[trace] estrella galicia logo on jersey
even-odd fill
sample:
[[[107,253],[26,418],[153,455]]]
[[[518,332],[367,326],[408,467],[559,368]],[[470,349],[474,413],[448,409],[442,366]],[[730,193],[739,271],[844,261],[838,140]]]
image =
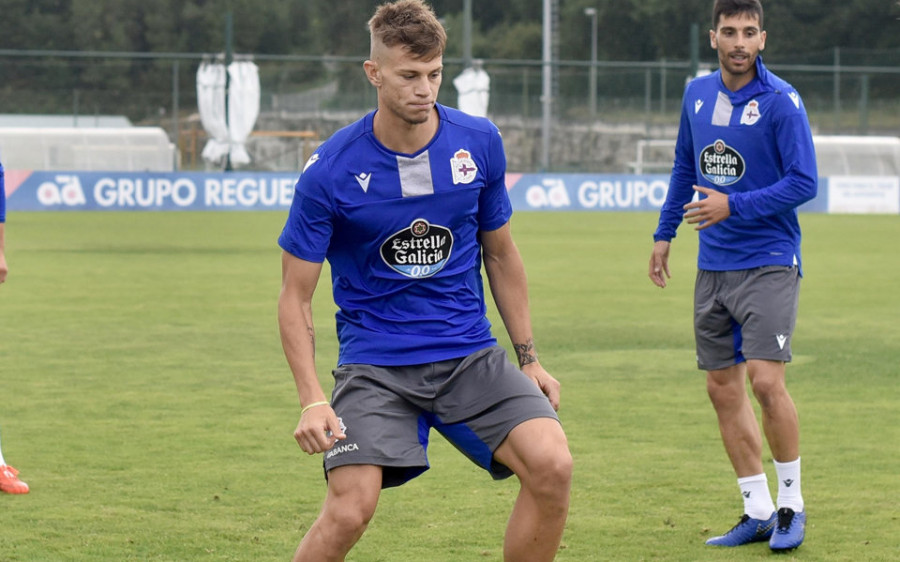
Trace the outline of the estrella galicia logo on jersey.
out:
[[[407,277],[418,279],[430,277],[440,271],[447,264],[453,245],[453,237],[450,230],[441,226],[429,224],[425,219],[420,218],[413,221],[409,227],[393,234],[381,245],[380,251],[383,261],[393,270]]]
[[[452,174],[454,184],[468,184],[474,181],[478,170],[476,165],[469,152],[464,149],[459,149],[450,160],[451,164]]]
[[[717,140],[712,144],[706,147],[700,152],[699,164],[702,175],[714,184],[721,186],[734,184],[741,179],[745,171],[745,162],[741,155],[734,149],[728,146],[721,140]]]

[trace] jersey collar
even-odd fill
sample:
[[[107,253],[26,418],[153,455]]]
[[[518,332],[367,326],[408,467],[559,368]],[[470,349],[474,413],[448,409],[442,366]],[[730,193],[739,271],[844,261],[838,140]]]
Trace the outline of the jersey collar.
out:
[[[770,73],[763,63],[762,56],[758,55],[756,61],[756,75],[753,80],[738,91],[732,92],[721,83],[721,74],[719,78],[721,92],[725,92],[729,97],[732,105],[741,105],[761,94],[775,91],[775,88],[771,85]]]

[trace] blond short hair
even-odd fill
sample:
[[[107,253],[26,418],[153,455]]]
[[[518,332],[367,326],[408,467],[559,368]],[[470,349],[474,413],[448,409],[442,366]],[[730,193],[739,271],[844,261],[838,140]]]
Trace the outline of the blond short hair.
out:
[[[390,48],[400,45],[416,58],[430,60],[443,54],[447,39],[446,32],[431,7],[421,0],[399,0],[380,5],[368,23],[372,45],[372,56],[374,56],[376,42]]]

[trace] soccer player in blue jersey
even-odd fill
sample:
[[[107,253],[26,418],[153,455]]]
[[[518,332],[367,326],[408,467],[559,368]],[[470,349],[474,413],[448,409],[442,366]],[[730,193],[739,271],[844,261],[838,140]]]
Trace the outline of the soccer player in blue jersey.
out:
[[[398,486],[428,469],[427,444],[432,427],[496,479],[516,475],[521,487],[504,537],[505,560],[552,560],[558,548],[568,510],[572,458],[557,413],[561,386],[539,363],[533,339],[524,266],[510,233],[511,208],[504,182],[506,162],[499,130],[489,121],[437,104],[446,34],[430,8],[420,0],[401,0],[379,6],[369,22],[372,50],[363,70],[377,92],[377,109],[332,136],[313,153],[298,180],[290,213],[278,243],[283,249],[283,281],[278,310],[282,344],[296,383],[301,409],[294,437],[307,454],[323,453],[328,489],[321,512],[299,545],[293,560],[318,562],[342,560],[366,530],[383,488]],[[325,259],[330,263],[339,351],[331,399],[327,400],[315,369],[311,301]],[[486,315],[482,262],[494,300],[517,355],[519,367],[513,365],[492,334]]]
[[[15,494],[21,494],[28,493],[29,489],[28,485],[18,478],[18,471],[14,468],[7,465],[0,449],[0,491]],[[5,176],[2,164],[0,162],[0,284],[4,283],[6,279],[8,271],[7,262],[5,256],[5,229],[6,209]]]
[[[727,534],[709,539],[709,545],[732,546],[767,540],[774,551],[795,548],[803,542],[806,517],[800,484],[799,426],[797,410],[785,386],[785,363],[791,360],[791,338],[796,318],[801,270],[800,240],[797,207],[817,195],[817,169],[811,132],[803,104],[795,88],[766,69],[760,56],[766,42],[762,8],[758,0],[715,0],[710,43],[718,52],[719,71],[691,81],[686,87],[670,185],[661,213],[649,265],[649,277],[659,288],[667,285],[670,244],[682,219],[699,231],[698,273],[695,284],[694,319],[698,366],[707,372],[707,389],[718,418],[721,436],[737,477],[744,504],[744,516]],[[777,511],[770,494],[762,462],[762,437],[746,386],[746,377],[761,408],[764,433],[773,456],[778,482]]]
[[[6,208],[5,177],[4,168],[0,162],[0,284],[5,282],[8,272],[8,267],[5,255],[5,230]]]

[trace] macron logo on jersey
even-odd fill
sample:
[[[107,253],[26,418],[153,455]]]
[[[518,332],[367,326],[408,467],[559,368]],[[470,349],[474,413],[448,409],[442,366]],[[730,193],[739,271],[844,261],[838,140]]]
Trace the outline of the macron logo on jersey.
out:
[[[367,191],[372,174],[363,172],[354,176],[356,180],[365,193]]]
[[[318,161],[319,157],[319,153],[314,153],[314,154],[310,156],[303,169],[303,173],[304,172],[313,164]]]
[[[695,102],[694,107],[695,115],[699,112],[702,107],[704,103],[702,99],[697,99]]]
[[[790,92],[788,95],[791,100],[797,109],[801,108],[800,107],[800,100],[799,95],[795,92]]]

